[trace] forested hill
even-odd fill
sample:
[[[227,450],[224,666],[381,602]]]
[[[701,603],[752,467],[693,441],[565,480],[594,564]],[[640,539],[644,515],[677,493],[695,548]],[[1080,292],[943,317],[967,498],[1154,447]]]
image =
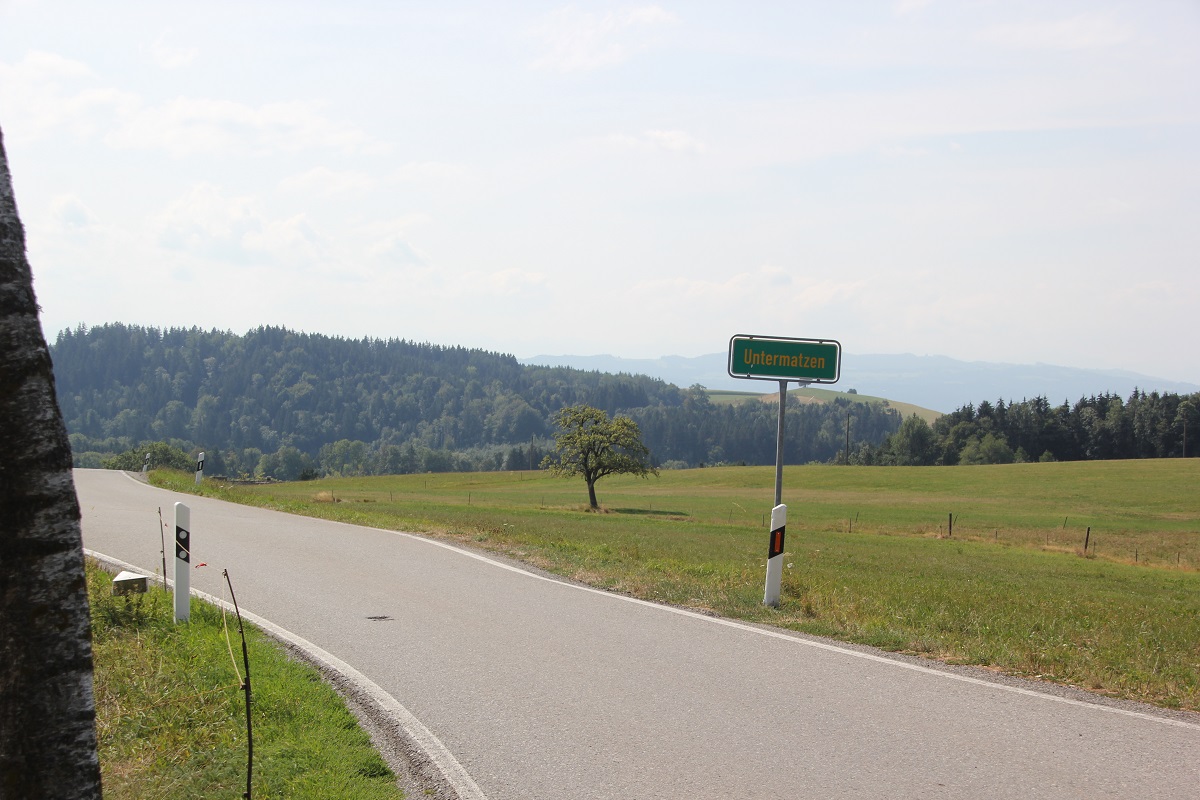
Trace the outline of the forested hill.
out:
[[[584,403],[637,421],[657,464],[675,467],[727,462],[774,463],[777,408],[760,402],[714,406],[701,388],[684,389],[644,376],[521,365],[511,355],[395,339],[346,339],[264,326],[241,335],[213,330],[147,328],[116,323],[61,332],[51,347],[59,399],[78,466],[99,466],[105,457],[161,441],[186,451],[205,450],[209,471],[291,478],[316,472],[365,474],[425,471],[531,468],[551,446],[552,415],[566,405]],[[883,405],[840,401],[789,408],[786,458],[791,463],[835,460],[845,446],[846,420],[850,417],[852,442],[877,445],[900,426],[899,414]]]

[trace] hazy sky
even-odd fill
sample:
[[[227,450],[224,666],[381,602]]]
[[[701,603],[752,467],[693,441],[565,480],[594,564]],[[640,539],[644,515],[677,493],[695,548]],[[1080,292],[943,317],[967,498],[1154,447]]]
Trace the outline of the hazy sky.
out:
[[[47,2],[0,0],[0,115],[46,332],[108,322],[246,330],[264,323],[347,337],[391,337],[486,348],[525,357],[538,354],[695,355],[724,351],[736,333],[840,339],[846,353],[933,353],[963,359],[1123,369],[1200,383],[1200,2],[1015,1],[542,3],[364,2]]]

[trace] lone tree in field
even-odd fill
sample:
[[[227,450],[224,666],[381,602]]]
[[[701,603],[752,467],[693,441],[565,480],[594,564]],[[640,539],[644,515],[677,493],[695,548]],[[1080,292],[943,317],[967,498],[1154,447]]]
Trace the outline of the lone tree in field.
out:
[[[99,799],[101,792],[94,714],[90,628],[78,502],[73,484],[71,450],[55,395],[50,356],[41,331],[23,231],[15,203],[11,178],[0,132],[0,455],[0,631],[0,800]]]
[[[650,450],[642,443],[640,429],[630,417],[618,416],[610,420],[606,412],[586,405],[576,405],[563,408],[553,418],[560,431],[556,436],[554,453],[545,457],[541,464],[542,468],[564,477],[582,476],[588,486],[590,509],[599,509],[595,489],[596,480],[614,474],[632,474],[642,477],[659,472],[650,464]]]

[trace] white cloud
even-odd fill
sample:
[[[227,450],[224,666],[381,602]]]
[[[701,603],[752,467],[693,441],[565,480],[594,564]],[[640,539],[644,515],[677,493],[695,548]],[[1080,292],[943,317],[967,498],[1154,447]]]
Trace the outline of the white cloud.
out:
[[[169,31],[159,35],[151,45],[151,54],[157,64],[165,69],[174,70],[191,64],[199,54],[199,49],[195,47],[181,47],[173,45],[168,41]]]
[[[303,214],[280,219],[270,218],[260,212],[254,199],[246,196],[227,197],[212,184],[198,184],[171,204],[155,220],[158,243],[165,248],[184,252],[196,257],[241,264],[271,264],[303,269],[321,262],[325,248],[323,238]]]
[[[209,155],[228,152],[276,153],[292,153],[311,148],[333,148],[345,151],[356,151],[378,147],[369,137],[352,125],[335,121],[321,115],[317,103],[305,102],[268,103],[257,107],[226,100],[179,97],[165,103],[143,107],[122,120],[122,124],[107,137],[107,143],[115,147],[142,149],[164,149],[174,156]]]
[[[1064,19],[997,25],[991,27],[984,32],[984,39],[1006,46],[1025,49],[1074,50],[1106,47],[1126,43],[1132,36],[1132,30],[1106,15],[1094,13],[1079,15]]]
[[[582,12],[570,7],[553,11],[534,32],[549,51],[533,63],[534,68],[566,72],[590,70],[613,66],[627,60],[634,54],[649,46],[648,36],[653,29],[674,21],[674,16],[657,5],[634,8],[597,14]]]
[[[880,152],[884,157],[893,158],[917,158],[929,156],[932,152],[929,148],[908,146],[895,144],[890,144],[882,147]]]
[[[511,297],[545,285],[546,277],[543,273],[511,268],[488,273],[475,271],[467,273],[459,284],[465,293],[478,295]]]
[[[400,181],[456,180],[466,177],[469,173],[467,168],[459,164],[430,161],[422,162],[409,162],[398,167],[393,174],[394,179]]]
[[[138,104],[137,95],[112,88],[94,86],[97,77],[86,63],[44,51],[31,51],[21,61],[11,64],[0,62],[0,98],[3,102],[6,129],[18,132],[16,140],[35,140],[61,129],[77,136],[90,137],[107,126],[112,117],[130,113]]]
[[[835,336],[853,328],[853,347],[938,352],[969,358],[1066,360],[1067,347],[1087,366],[1119,363],[1115,338],[1145,328],[1164,340],[1188,341],[1197,286],[1197,142],[1200,21],[1193,3],[946,3],[894,0],[881,4],[668,5],[655,0],[542,6],[532,21],[498,5],[451,10],[430,1],[364,5],[284,17],[245,5],[193,13],[169,3],[143,9],[115,0],[102,8],[80,5],[76,28],[65,30],[53,4],[33,3],[3,17],[3,39],[19,45],[0,55],[0,106],[42,301],[52,326],[166,315],[169,322],[243,328],[270,321],[331,333],[372,332],[526,352],[714,351],[736,330]],[[615,330],[587,330],[566,342],[581,295],[655,327],[651,341]],[[1197,373],[1199,355],[1177,348],[1163,352],[1155,369],[1184,379]],[[1110,337],[1090,322],[1122,318],[1123,329]],[[188,311],[167,306],[186,295]]]
[[[4,102],[5,123],[20,131],[24,139],[37,139],[61,128],[83,137],[101,135],[109,146],[133,149],[162,149],[177,157],[237,152],[248,153],[293,153],[308,149],[328,148],[348,152],[379,154],[387,149],[353,124],[328,118],[316,101],[273,102],[255,106],[223,99],[179,97],[160,103],[149,103],[138,94],[97,84],[100,78],[88,64],[47,52],[33,51],[15,64],[0,63],[0,96]]]
[[[395,233],[377,242],[368,249],[368,253],[371,257],[390,264],[403,267],[428,266],[428,260],[409,242],[402,233]]]
[[[12,66],[0,64],[0,74],[11,73],[20,78],[32,80],[41,83],[50,83],[63,78],[92,78],[94,74],[90,67],[82,62],[45,51],[35,50],[27,53],[21,61]]]
[[[933,0],[896,0],[893,6],[894,11],[898,16],[902,16],[914,13],[925,9],[933,4]]]
[[[690,313],[712,313],[731,307],[756,307],[765,312],[771,308],[786,309],[790,313],[824,308],[850,299],[865,286],[863,281],[805,280],[800,270],[789,270],[773,265],[765,265],[750,271],[733,272],[725,279],[694,278],[687,276],[648,279],[635,282],[631,290],[646,299],[669,297],[678,305],[678,301],[685,301]]]
[[[663,150],[680,153],[700,154],[706,151],[706,146],[700,141],[686,132],[678,130],[648,130],[638,135],[614,134],[606,137],[605,141],[623,148],[642,150]]]
[[[705,149],[703,144],[685,132],[676,130],[650,130],[645,132],[644,138],[660,148],[676,152],[702,153]]]
[[[58,196],[52,200],[52,219],[65,230],[74,231],[79,231],[89,228],[95,224],[94,216],[88,207],[75,195]]]
[[[325,196],[354,192],[362,192],[374,188],[377,184],[376,178],[364,172],[334,169],[324,166],[317,166],[303,173],[288,177],[280,182],[280,188],[286,192]]]
[[[258,227],[245,232],[241,240],[247,250],[269,255],[275,262],[289,267],[315,264],[322,261],[325,248],[319,233],[304,214],[297,214],[286,219],[266,221]]]
[[[203,242],[207,240],[226,242],[239,240],[245,232],[258,226],[260,222],[251,209],[252,200],[248,197],[224,198],[217,187],[210,184],[201,184],[191,188],[186,194],[168,205],[158,219],[160,244],[179,249],[202,249]]]

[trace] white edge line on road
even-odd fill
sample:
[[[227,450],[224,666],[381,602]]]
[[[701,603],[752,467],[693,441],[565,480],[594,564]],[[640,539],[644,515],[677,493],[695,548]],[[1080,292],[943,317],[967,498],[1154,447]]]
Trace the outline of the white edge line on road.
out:
[[[368,695],[372,701],[402,728],[411,740],[438,770],[461,800],[487,800],[486,796],[463,767],[436,735],[427,728],[400,702],[356,669],[313,643],[245,609],[240,609],[241,616],[276,638],[296,647],[324,668],[342,676]],[[84,548],[85,555],[137,573],[143,572],[141,568],[92,550]],[[235,607],[230,602],[192,588],[191,594],[209,603],[233,612]]]
[[[556,577],[540,575],[452,544],[408,533],[374,528],[380,531],[441,547],[518,574],[611,599],[632,603],[694,619],[792,643],[833,652],[933,676],[1068,705],[1137,718],[1152,722],[1194,730],[1200,730],[1199,724],[1098,703],[1093,703],[924,666],[836,645],[831,643],[789,634],[720,617],[715,617],[676,607],[569,582]],[[340,522],[336,524],[362,528],[368,526],[356,526]]]
[[[709,616],[685,609],[632,597],[566,581],[556,577],[544,576],[453,544],[410,533],[328,520],[323,520],[337,525],[382,532],[437,546],[512,572],[565,587],[643,606],[796,644],[824,650],[929,675],[1063,704],[1142,719],[1147,721],[1194,730],[1200,730],[1199,724],[1098,703],[1094,703],[928,667],[841,646],[823,641],[801,637],[720,617]],[[125,472],[127,478],[144,486],[148,485]]]

